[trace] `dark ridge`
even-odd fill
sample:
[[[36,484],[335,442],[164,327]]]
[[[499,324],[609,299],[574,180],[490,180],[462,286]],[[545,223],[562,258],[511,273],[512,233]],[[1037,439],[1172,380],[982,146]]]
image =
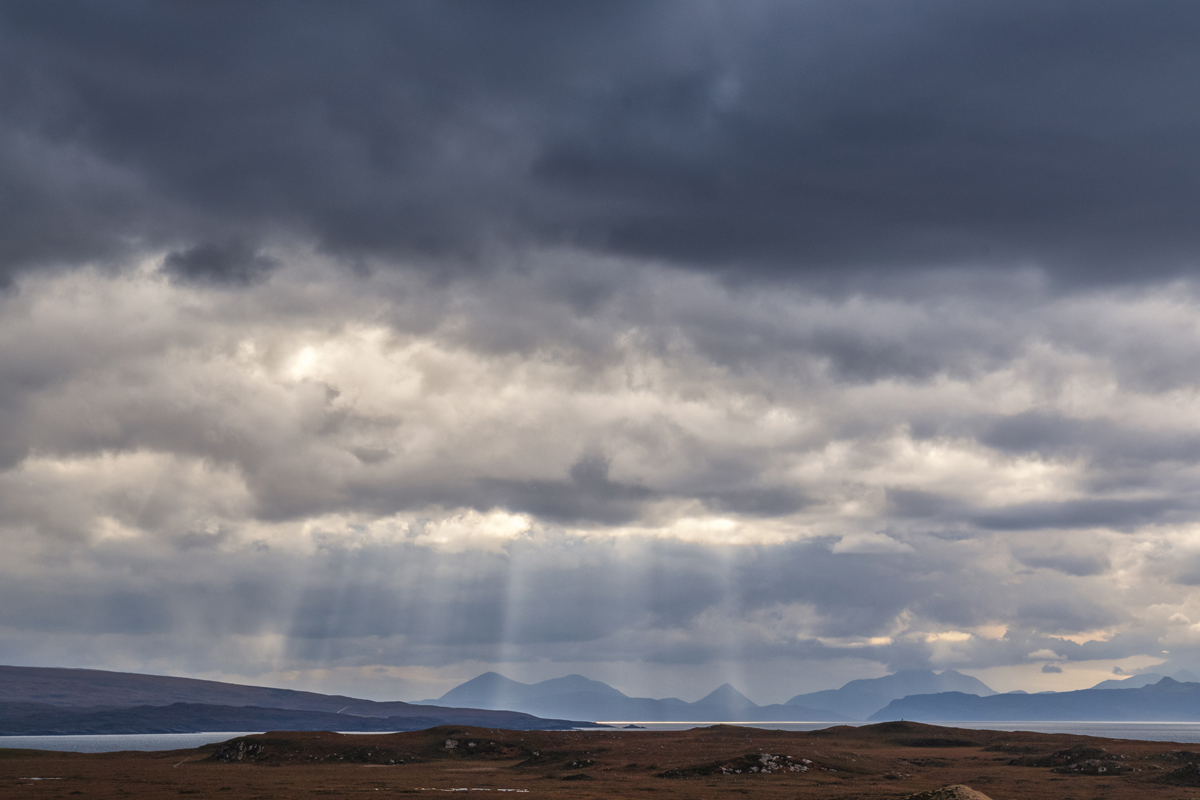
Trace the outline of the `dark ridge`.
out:
[[[397,701],[379,702],[335,695],[165,676],[78,669],[0,666],[0,731],[7,735],[114,733],[152,733],[271,729],[373,731],[415,730],[443,724],[472,725],[522,730],[567,729],[592,724],[584,721],[542,718],[519,712],[420,705]]]

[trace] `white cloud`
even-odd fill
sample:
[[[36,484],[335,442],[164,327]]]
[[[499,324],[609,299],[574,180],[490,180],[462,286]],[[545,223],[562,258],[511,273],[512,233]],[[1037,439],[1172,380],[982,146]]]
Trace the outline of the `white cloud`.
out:
[[[623,299],[584,318],[567,312],[540,275],[479,277],[432,287],[404,271],[346,280],[337,265],[303,252],[278,252],[287,268],[239,292],[174,284],[146,269],[117,274],[83,271],[29,278],[0,301],[1,430],[0,523],[10,555],[6,581],[65,582],[101,598],[122,584],[122,558],[164,576],[233,576],[267,610],[259,625],[273,669],[336,633],[333,620],[288,633],[315,593],[347,591],[327,574],[333,558],[419,561],[430,570],[465,569],[489,589],[489,604],[514,604],[494,623],[525,644],[506,644],[512,658],[587,658],[603,649],[636,660],[704,662],[732,648],[768,649],[774,658],[835,657],[842,650],[960,666],[1023,663],[1031,652],[1065,664],[1083,656],[1118,659],[1159,650],[1158,637],[1182,654],[1200,642],[1173,614],[1195,619],[1200,558],[1190,502],[1200,471],[1181,464],[1200,425],[1185,413],[1190,389],[1123,382],[1121,354],[1088,349],[1089,318],[1129,312],[1120,296],[1047,298],[1018,307],[963,297],[948,318],[919,299],[827,298],[794,290],[739,294],[706,278],[643,265],[582,260]],[[410,666],[484,658],[476,629],[446,627],[447,599],[402,599],[428,622],[371,623],[362,637],[340,636],[340,659],[366,658],[373,636],[426,637],[422,648],[384,647]],[[589,562],[631,605],[615,623],[539,621],[522,592],[546,584],[570,596],[581,584],[553,584],[553,565]],[[932,374],[836,373],[821,335],[945,340]],[[1172,305],[1191,301],[1174,291],[1137,298],[1136,323],[1150,339],[1160,306],[1178,358],[1187,358]],[[757,332],[763,344],[743,353],[712,332],[722,326]],[[146,631],[192,612],[161,603],[142,617]],[[652,578],[655,547],[688,555],[664,578]],[[980,360],[958,343],[978,336],[999,337],[998,354]],[[818,603],[772,571],[784,566],[830,600]],[[396,588],[378,583],[377,608],[402,608]],[[840,593],[870,586],[848,615]],[[680,587],[656,606],[656,580]],[[1083,332],[1059,327],[1060,314],[1076,315]],[[712,633],[725,625],[743,628],[735,642]],[[438,619],[449,638],[437,645],[429,631]],[[274,569],[296,583],[286,588],[267,577]],[[615,603],[597,587],[588,602]],[[45,559],[70,552],[69,568]],[[194,637],[200,622],[177,622]]]

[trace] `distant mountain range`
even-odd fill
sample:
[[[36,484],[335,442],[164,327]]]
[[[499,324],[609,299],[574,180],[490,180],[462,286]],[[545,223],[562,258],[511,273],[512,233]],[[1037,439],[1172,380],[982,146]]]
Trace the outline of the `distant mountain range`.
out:
[[[519,711],[538,716],[593,719],[601,721],[690,722],[876,721],[902,719],[926,721],[1049,720],[1155,720],[1200,719],[1200,684],[1190,672],[1180,671],[1172,678],[1152,673],[1101,682],[1090,689],[1063,693],[1048,692],[999,694],[980,680],[956,671],[907,670],[873,679],[854,680],[837,689],[800,694],[783,704],[759,706],[728,684],[692,704],[676,698],[656,699],[630,697],[607,684],[575,674],[527,685],[491,671],[460,685],[435,700],[420,701],[421,705],[446,705]],[[1189,704],[1190,687],[1194,687],[1198,698],[1194,712]],[[1167,690],[1173,685],[1186,688],[1174,693]]]
[[[1178,721],[1200,721],[1200,682],[1182,682],[1163,676],[1157,683],[1125,689],[1100,685],[1096,688],[1069,692],[1029,694],[1021,693],[1000,694],[984,697],[957,692],[917,695],[895,700],[869,718],[873,721],[908,720],[931,722],[970,721]]]
[[[0,735],[68,734],[278,730],[413,731],[444,724],[530,730],[549,730],[588,726],[588,720],[640,722],[823,722],[907,720],[934,722],[967,721],[1200,721],[1200,680],[1185,670],[1170,678],[1152,673],[1102,682],[1083,691],[997,694],[981,681],[954,671],[904,671],[878,678],[855,680],[838,689],[798,695],[784,704],[759,706],[727,683],[698,701],[630,697],[608,685],[576,674],[528,685],[490,671],[455,688],[438,699],[415,703],[370,701],[357,698],[192,679],[91,670],[0,666]]]
[[[444,724],[531,730],[556,730],[588,724],[581,720],[545,719],[519,712],[417,705],[403,702],[377,702],[348,697],[192,679],[93,670],[0,666],[0,735],[112,733],[159,733],[208,731],[303,730],[374,731],[418,730]]]
[[[518,710],[529,714],[588,718],[604,721],[684,722],[849,721],[860,720],[884,706],[892,699],[906,695],[905,686],[920,691],[931,687],[936,691],[948,688],[977,688],[990,694],[991,690],[981,682],[958,673],[943,673],[944,679],[932,672],[899,673],[879,679],[852,682],[842,689],[794,698],[787,703],[759,706],[727,683],[700,700],[691,703],[675,698],[658,699],[630,697],[611,686],[576,674],[532,684],[521,683],[491,671],[458,686],[437,699],[421,701],[422,704],[459,705],[481,708]],[[820,704],[802,702],[806,697],[818,697]],[[848,714],[838,704],[855,709]]]
[[[853,680],[838,689],[821,691],[798,695],[786,702],[788,706],[797,705],[839,713],[853,719],[864,720],[893,701],[910,695],[939,693],[952,691],[988,697],[997,693],[981,681],[953,670],[945,670],[939,674],[929,670],[906,670],[878,678]]]
[[[1098,690],[1138,688],[1157,683],[1163,679],[1165,675],[1154,673],[1146,673],[1122,679],[1111,679],[1103,681],[1090,688]],[[1186,670],[1180,670],[1171,676],[1176,682],[1200,682],[1200,678]]]

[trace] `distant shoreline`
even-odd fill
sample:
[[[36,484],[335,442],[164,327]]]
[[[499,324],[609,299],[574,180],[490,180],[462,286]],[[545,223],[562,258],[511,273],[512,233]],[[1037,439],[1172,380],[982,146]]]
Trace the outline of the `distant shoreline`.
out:
[[[155,752],[200,747],[262,732],[198,731],[183,733],[14,735],[0,735],[0,749],[39,749],[65,752],[94,753],[129,751]],[[1113,739],[1172,742],[1182,744],[1200,744],[1200,722],[1149,721],[1129,722],[1055,721],[982,722],[956,722],[947,727],[972,730],[999,732],[1021,731],[1053,735],[1076,735]],[[804,733],[836,727],[860,728],[878,724],[861,722],[849,723],[763,723],[623,722],[618,724],[640,724],[641,730],[621,730],[616,722],[609,721],[606,728],[579,727],[575,730],[586,732],[618,732],[624,734],[675,733],[716,725],[744,727],[750,730]],[[339,732],[343,735],[366,736],[391,735],[390,732],[349,732]]]

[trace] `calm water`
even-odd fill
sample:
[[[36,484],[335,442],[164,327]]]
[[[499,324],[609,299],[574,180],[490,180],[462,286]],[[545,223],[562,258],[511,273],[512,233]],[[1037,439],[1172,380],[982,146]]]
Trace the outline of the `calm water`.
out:
[[[20,748],[77,752],[152,751],[188,749],[245,735],[250,732],[210,732],[205,733],[122,735],[12,736],[0,736],[0,748]],[[956,722],[947,724],[954,727],[987,730],[1030,731],[1044,733],[1065,733],[1109,738],[1175,742],[1189,744],[1200,743],[1200,723],[1114,722]],[[816,722],[778,723],[763,722],[745,723],[654,723],[636,723],[646,730],[683,730],[715,724],[734,724],[765,729],[803,731],[819,730],[837,724],[863,725],[868,723],[838,723]],[[618,728],[629,723],[607,723]]]
[[[247,733],[243,732],[208,732],[200,733],[118,735],[9,736],[0,736],[0,748],[16,748],[79,752],[152,751],[189,749],[216,742],[221,742]]]

